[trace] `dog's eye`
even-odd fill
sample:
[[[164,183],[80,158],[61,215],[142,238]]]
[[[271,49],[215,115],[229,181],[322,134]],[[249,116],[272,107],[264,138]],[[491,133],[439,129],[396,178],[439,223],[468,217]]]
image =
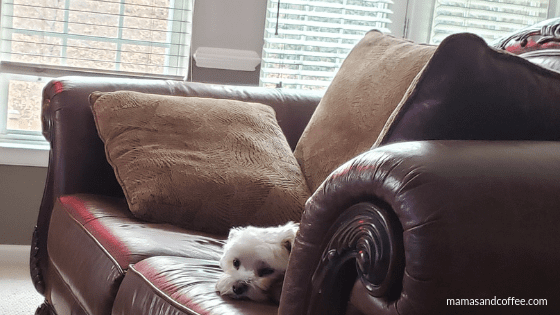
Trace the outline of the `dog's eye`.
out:
[[[266,267],[268,268],[263,268],[258,270],[258,275],[259,277],[263,277],[274,273],[274,269],[270,268]]]
[[[238,260],[237,258],[233,260],[233,266],[237,269],[239,269],[240,265],[241,264],[239,258]]]

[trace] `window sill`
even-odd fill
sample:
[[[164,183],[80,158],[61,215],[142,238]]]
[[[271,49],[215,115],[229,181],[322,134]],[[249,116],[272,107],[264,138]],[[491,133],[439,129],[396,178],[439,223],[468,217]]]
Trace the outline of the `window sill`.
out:
[[[0,165],[26,166],[43,167],[47,167],[49,158],[49,147],[48,142],[35,144],[27,144],[8,142],[0,142]]]

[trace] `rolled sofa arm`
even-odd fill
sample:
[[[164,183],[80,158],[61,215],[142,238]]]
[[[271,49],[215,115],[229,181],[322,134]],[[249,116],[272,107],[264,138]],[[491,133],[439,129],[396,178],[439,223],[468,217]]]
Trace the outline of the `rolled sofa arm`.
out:
[[[286,276],[279,314],[342,314],[350,298],[354,307],[366,314],[446,314],[495,313],[500,311],[496,305],[514,305],[501,310],[530,313],[533,307],[518,305],[522,303],[539,303],[547,306],[534,306],[540,313],[559,309],[557,298],[560,294],[560,241],[560,142],[438,141],[418,141],[387,145],[367,152],[344,164],[329,176],[307,203]],[[491,307],[457,306],[466,304],[482,305],[488,303]]]

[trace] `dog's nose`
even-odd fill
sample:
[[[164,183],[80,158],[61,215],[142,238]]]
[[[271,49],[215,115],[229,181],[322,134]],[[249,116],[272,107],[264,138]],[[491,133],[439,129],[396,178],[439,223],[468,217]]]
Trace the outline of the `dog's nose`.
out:
[[[237,295],[241,295],[247,291],[248,287],[248,286],[245,282],[239,281],[233,285],[233,292]]]

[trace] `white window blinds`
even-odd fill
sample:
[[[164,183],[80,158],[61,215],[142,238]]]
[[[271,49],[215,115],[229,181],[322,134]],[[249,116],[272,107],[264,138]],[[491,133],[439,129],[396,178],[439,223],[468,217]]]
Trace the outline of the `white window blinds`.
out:
[[[349,52],[368,30],[378,29],[384,32],[389,32],[387,26],[391,22],[390,17],[392,13],[390,9],[392,0],[269,0],[267,9],[260,82],[261,86],[310,89],[323,89],[327,87]]]
[[[446,37],[454,33],[465,32],[469,32],[477,34],[489,42],[502,37],[522,28],[535,24],[547,18],[549,7],[549,0],[435,0],[434,15],[431,36],[431,43],[438,44]]]
[[[111,72],[120,71],[141,74],[171,75],[182,76],[186,74],[190,47],[192,12],[192,0],[2,0],[1,61],[7,62],[47,66],[68,67],[99,72],[107,71]]]

